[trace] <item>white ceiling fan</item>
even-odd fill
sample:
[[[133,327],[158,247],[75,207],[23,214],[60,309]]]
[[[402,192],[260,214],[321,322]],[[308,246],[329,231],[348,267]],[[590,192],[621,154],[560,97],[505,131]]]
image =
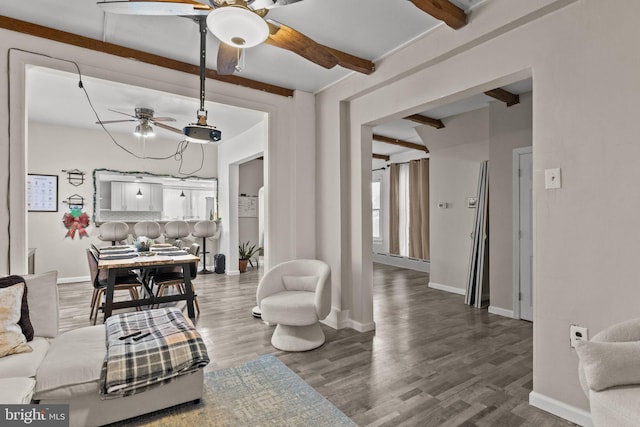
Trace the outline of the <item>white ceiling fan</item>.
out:
[[[152,125],[177,133],[182,133],[182,130],[167,125],[161,122],[171,122],[176,120],[170,117],[154,117],[154,109],[145,107],[136,107],[133,115],[115,110],[110,110],[110,111],[130,117],[130,119],[123,119],[103,121],[98,121],[95,123],[101,125],[128,122],[137,122],[134,132],[134,135],[148,138],[150,137],[154,137],[155,135]]]

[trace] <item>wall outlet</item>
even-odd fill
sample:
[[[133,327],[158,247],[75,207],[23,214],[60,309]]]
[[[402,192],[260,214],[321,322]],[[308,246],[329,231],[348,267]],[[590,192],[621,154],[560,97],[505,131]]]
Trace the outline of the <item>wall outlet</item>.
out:
[[[557,189],[561,188],[561,168],[555,168],[551,169],[545,169],[545,189]]]
[[[575,348],[577,341],[588,341],[588,330],[586,327],[582,327],[577,325],[570,325],[570,347]]]

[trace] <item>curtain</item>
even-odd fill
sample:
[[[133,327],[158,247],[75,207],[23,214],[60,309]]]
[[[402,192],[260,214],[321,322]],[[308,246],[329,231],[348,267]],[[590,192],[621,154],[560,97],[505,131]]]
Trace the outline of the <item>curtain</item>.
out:
[[[399,235],[399,205],[398,201],[399,185],[399,173],[400,169],[398,164],[390,164],[390,186],[389,209],[389,254],[400,254]]]
[[[409,256],[414,258],[425,259],[429,259],[430,255],[429,250],[429,159],[420,159],[418,160],[412,160],[409,164],[409,197],[410,201],[409,210]]]

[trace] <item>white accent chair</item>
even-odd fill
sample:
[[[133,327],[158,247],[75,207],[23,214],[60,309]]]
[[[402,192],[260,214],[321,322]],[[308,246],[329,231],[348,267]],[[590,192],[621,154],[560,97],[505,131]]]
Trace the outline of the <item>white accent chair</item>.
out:
[[[139,221],[134,226],[134,234],[136,238],[142,236],[146,237],[153,240],[158,239],[162,234],[161,228],[158,222],[154,221]]]
[[[265,273],[257,288],[257,303],[262,315],[263,320],[277,325],[270,341],[275,348],[285,351],[304,351],[311,350],[320,346],[325,342],[325,336],[318,322],[327,317],[331,309],[331,273],[330,268],[324,261],[304,259],[285,262],[277,265]]]
[[[99,226],[99,234],[98,239],[105,241],[111,241],[113,247],[116,245],[116,242],[120,243],[127,239],[129,232],[129,226],[125,222],[117,221],[109,221],[111,222],[106,222]]]
[[[635,427],[640,425],[640,320],[638,318],[615,324],[598,333],[589,341],[577,341],[576,348],[579,358],[579,379],[582,387],[590,403],[590,411],[593,427]]]
[[[190,234],[188,222],[180,220],[175,221],[171,221],[165,224],[165,238],[177,246],[182,248],[182,240]]]

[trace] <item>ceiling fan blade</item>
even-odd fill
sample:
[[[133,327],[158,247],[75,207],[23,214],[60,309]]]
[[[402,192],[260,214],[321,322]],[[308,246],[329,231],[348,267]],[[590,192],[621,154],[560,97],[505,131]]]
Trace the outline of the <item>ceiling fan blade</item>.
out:
[[[326,48],[305,35],[294,29],[285,25],[272,20],[267,20],[270,30],[270,34],[266,41],[266,43],[295,53],[325,68],[332,68],[338,64],[339,60]]]
[[[138,120],[130,119],[124,119],[123,120],[119,120],[101,121],[94,122],[97,124],[108,124],[119,123],[130,122],[134,122]]]
[[[221,75],[229,75],[233,74],[236,69],[238,62],[240,54],[239,49],[221,42],[220,41],[219,45],[217,57],[217,73]]]
[[[270,9],[274,8],[288,5],[296,3],[303,0],[254,0],[250,5],[254,10],[261,9]]]
[[[152,117],[149,121],[154,121],[152,122],[161,121],[169,121],[173,122],[177,121],[174,118],[170,117]]]
[[[137,119],[139,118],[134,115],[111,109],[108,110],[119,114],[125,115],[131,117],[135,119]]]
[[[191,0],[118,0],[114,1],[105,1],[97,2],[97,5],[106,12],[119,14],[138,15],[177,15],[181,16],[198,15],[206,15],[213,9],[211,6]]]
[[[170,131],[180,134],[183,134],[182,130],[177,128],[160,123],[154,122],[154,125],[164,129]]]

